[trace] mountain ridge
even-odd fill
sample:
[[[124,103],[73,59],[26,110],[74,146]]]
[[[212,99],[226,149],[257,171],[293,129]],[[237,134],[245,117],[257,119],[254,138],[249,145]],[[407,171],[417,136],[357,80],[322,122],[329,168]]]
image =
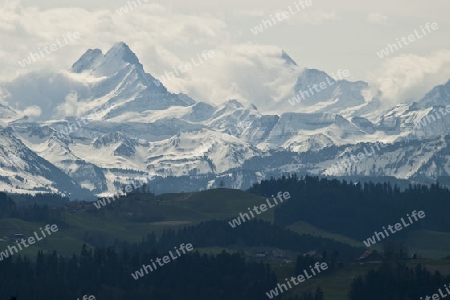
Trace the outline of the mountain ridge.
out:
[[[427,124],[418,135],[416,123],[433,113],[449,100],[450,81],[434,88],[421,99],[411,104],[398,105],[388,110],[382,109],[378,98],[366,99],[363,92],[370,84],[361,81],[351,82],[341,78],[336,80],[324,72],[316,69],[303,69],[292,89],[293,94],[310,89],[311,85],[326,81],[334,84],[313,95],[279,115],[267,115],[259,112],[256,105],[243,103],[233,98],[219,105],[197,101],[184,94],[173,94],[162,85],[155,85],[153,76],[145,72],[138,58],[124,42],[116,44],[104,54],[100,49],[89,49],[73,64],[70,74],[48,76],[59,80],[48,83],[48,90],[31,89],[30,94],[48,94],[52,87],[63,86],[59,94],[69,93],[63,102],[50,103],[56,98],[49,94],[45,119],[19,119],[24,116],[7,105],[2,106],[1,114],[10,113],[6,124],[13,135],[23,142],[22,147],[40,155],[78,184],[80,189],[87,189],[96,194],[108,192],[137,175],[152,172],[161,178],[170,176],[174,178],[203,175],[209,178],[218,178],[231,172],[236,178],[235,188],[242,188],[273,173],[299,172],[322,175],[342,156],[343,147],[353,147],[359,143],[373,144],[379,141],[390,144],[398,155],[402,155],[400,147],[405,140],[424,142],[425,147],[408,153],[417,165],[410,172],[403,171],[412,161],[399,160],[386,149],[378,154],[378,160],[368,159],[359,168],[355,166],[332,175],[341,176],[375,175],[429,181],[441,176],[450,176],[450,170],[435,167],[430,161],[434,159],[450,165],[450,160],[441,154],[448,147],[445,139],[439,142],[432,139],[447,135],[449,117]],[[54,133],[71,124],[59,119],[64,112],[72,113],[65,118],[89,118],[91,121],[61,138],[54,138]],[[15,82],[4,84],[2,88],[10,93],[5,103],[11,103],[22,98],[17,92],[22,85],[20,77]],[[285,60],[288,68],[299,67],[283,50],[279,57]],[[434,158],[420,153],[426,149],[433,149],[431,145],[440,146]],[[393,162],[404,165],[396,170],[389,167]],[[23,83],[27,82],[35,75],[29,75]],[[27,189],[24,184],[19,190]]]

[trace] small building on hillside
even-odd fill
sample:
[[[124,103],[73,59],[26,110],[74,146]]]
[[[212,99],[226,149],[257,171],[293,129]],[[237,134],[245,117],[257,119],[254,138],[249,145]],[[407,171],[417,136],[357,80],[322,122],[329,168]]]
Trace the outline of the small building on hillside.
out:
[[[311,250],[303,254],[303,257],[309,256],[309,257],[318,259],[322,259],[322,255],[319,254],[317,250]]]
[[[275,258],[284,258],[285,256],[284,252],[282,250],[275,248],[277,249],[273,249],[272,252],[272,256]]]
[[[363,263],[380,263],[384,261],[386,259],[385,258],[381,253],[374,249],[372,249],[364,252],[357,260],[358,262]]]
[[[17,233],[15,234],[11,234],[10,237],[10,241],[13,242],[19,242],[26,238],[24,234]]]
[[[266,258],[267,255],[266,252],[262,251],[257,251],[257,252],[254,257],[257,258],[261,258],[259,259],[263,258]]]

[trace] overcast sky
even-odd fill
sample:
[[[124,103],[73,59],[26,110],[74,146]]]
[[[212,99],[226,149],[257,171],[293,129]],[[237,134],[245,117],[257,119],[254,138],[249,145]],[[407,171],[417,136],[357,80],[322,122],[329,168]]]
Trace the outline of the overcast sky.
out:
[[[265,77],[277,75],[280,51],[285,50],[300,67],[315,68],[331,73],[341,69],[348,69],[352,80],[364,80],[381,89],[386,98],[398,102],[416,97],[436,85],[445,83],[450,77],[450,53],[449,24],[450,2],[446,0],[384,0],[372,1],[350,0],[312,0],[312,5],[256,35],[250,30],[272,15],[295,7],[294,1],[252,0],[230,0],[219,2],[208,0],[184,1],[180,0],[148,1],[121,16],[115,11],[128,3],[123,0],[82,0],[72,1],[50,0],[0,0],[0,80],[9,80],[23,73],[32,71],[68,69],[76,59],[89,48],[99,48],[106,52],[115,42],[124,41],[137,55],[147,71],[158,78],[173,65],[186,62],[204,50],[214,50],[217,56],[210,63],[200,67],[181,79],[171,81],[168,85],[173,92],[185,92],[195,97],[206,98],[214,102],[243,94],[241,82],[257,96],[258,85]],[[436,22],[439,28],[382,59],[376,53],[398,38],[412,34],[428,22]],[[69,32],[79,32],[81,37],[24,68],[17,63],[39,48],[53,43]],[[280,96],[296,80],[294,75],[293,81],[279,84]],[[252,68],[255,77],[243,72]],[[206,88],[211,90],[206,94],[199,90]],[[269,73],[261,72],[261,68],[267,69]]]

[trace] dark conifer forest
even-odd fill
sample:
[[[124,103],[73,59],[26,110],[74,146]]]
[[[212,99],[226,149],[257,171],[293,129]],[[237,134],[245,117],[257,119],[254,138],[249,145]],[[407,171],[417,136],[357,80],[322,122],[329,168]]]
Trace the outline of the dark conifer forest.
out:
[[[296,276],[317,262],[326,262],[329,267],[328,271],[317,276],[318,285],[306,291],[301,289],[280,295],[276,299],[299,300],[324,300],[329,296],[322,288],[322,283],[346,269],[358,264],[355,260],[367,249],[362,242],[359,247],[324,237],[296,233],[286,227],[301,220],[329,232],[341,234],[359,240],[365,239],[383,226],[394,223],[413,210],[422,210],[426,212],[425,218],[408,228],[412,230],[426,229],[446,232],[450,232],[450,222],[448,217],[450,192],[437,184],[429,186],[411,186],[404,191],[390,184],[358,183],[309,177],[299,178],[294,175],[277,179],[265,180],[249,189],[250,193],[270,198],[280,192],[289,191],[291,198],[274,208],[274,223],[259,219],[248,221],[235,228],[229,225],[230,218],[205,220],[193,225],[164,229],[160,235],[150,230],[139,242],[117,238],[109,244],[99,239],[92,239],[80,249],[73,249],[73,255],[61,255],[57,248],[34,255],[18,253],[0,261],[0,294],[5,300],[16,295],[17,299],[52,300],[78,299],[85,295],[95,295],[97,299],[193,299],[265,299],[268,291],[285,279],[276,274],[281,263],[258,259],[242,250],[247,249],[279,249],[296,254],[294,261],[284,274]],[[414,261],[406,262],[404,256],[389,255],[386,251],[384,263],[368,266],[367,273],[353,278],[350,286],[345,287],[349,300],[386,299],[417,299],[422,296],[435,293],[444,284],[450,282],[450,276],[445,277],[436,271],[431,272]],[[16,219],[29,222],[46,223],[52,222],[64,229],[73,229],[73,225],[66,221],[66,209],[60,203],[66,203],[65,199],[53,195],[21,196],[22,202],[16,204],[15,196],[0,192],[0,220]],[[195,250],[136,280],[130,275],[157,258],[166,255],[174,246],[183,243],[192,243]],[[119,201],[142,201],[148,197],[149,201],[159,201],[155,195],[136,194]],[[87,213],[103,217],[104,212],[120,210],[120,203],[116,202],[99,213],[93,208]],[[206,254],[196,249],[211,249],[235,249],[234,254],[227,251]],[[318,254],[313,257],[303,254],[315,249]],[[158,214],[158,220],[164,220],[164,215]],[[403,236],[401,231],[395,238]],[[140,223],[141,215],[135,220]],[[37,204],[42,200],[45,204]]]
[[[358,240],[367,239],[375,230],[380,231],[382,226],[399,222],[400,218],[406,218],[406,214],[421,210],[425,212],[426,217],[408,227],[409,230],[425,229],[450,232],[450,219],[448,215],[450,211],[450,191],[436,184],[430,186],[420,185],[410,185],[406,190],[402,191],[396,186],[389,183],[366,183],[362,185],[358,183],[306,176],[301,179],[294,175],[277,179],[267,180],[253,186],[249,191],[258,195],[269,197],[276,194],[280,191],[289,191],[292,197],[282,205],[275,207],[275,224],[282,227],[290,225],[298,221],[305,221],[331,232],[340,233]],[[396,236],[401,236],[406,231],[400,231]]]

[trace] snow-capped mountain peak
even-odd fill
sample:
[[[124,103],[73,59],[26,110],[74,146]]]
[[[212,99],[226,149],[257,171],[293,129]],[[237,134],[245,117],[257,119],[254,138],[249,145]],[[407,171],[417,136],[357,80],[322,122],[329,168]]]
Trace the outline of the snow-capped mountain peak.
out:
[[[33,190],[84,193],[86,189],[95,194],[100,194],[147,172],[160,176],[199,176],[206,180],[235,172],[242,176],[233,187],[242,188],[253,180],[285,172],[299,172],[319,174],[332,167],[346,148],[359,143],[370,146],[377,141],[389,143],[389,147],[376,153],[377,159],[371,156],[332,174],[369,174],[395,176],[402,178],[417,178],[425,174],[450,175],[447,169],[433,170],[435,160],[450,164],[447,154],[450,142],[435,136],[447,134],[450,127],[450,116],[442,106],[450,102],[450,82],[434,88],[421,100],[412,105],[399,105],[386,110],[382,108],[378,96],[364,96],[369,84],[361,81],[354,82],[314,69],[300,69],[287,53],[282,52],[281,57],[289,67],[297,70],[282,92],[280,97],[285,105],[276,104],[281,109],[276,113],[262,114],[250,99],[235,97],[216,106],[195,100],[184,94],[172,94],[158,81],[144,70],[137,57],[124,42],[119,42],[105,53],[98,49],[89,49],[72,65],[72,72],[46,73],[31,73],[1,86],[0,117],[8,130],[0,130],[0,171],[5,174],[13,174],[15,168],[21,172],[14,181],[0,174],[0,188],[22,192],[31,181]],[[10,107],[18,103],[22,106],[17,109],[38,106],[42,113],[37,117],[25,118]],[[420,130],[422,135],[435,140],[422,141],[413,133]],[[435,154],[425,149],[433,149],[437,144],[440,152]],[[408,160],[401,157],[408,152]],[[362,156],[354,149],[353,155]],[[409,148],[404,151],[406,139]]]
[[[143,71],[143,67],[136,55],[131,50],[128,45],[122,42],[117,43],[103,55],[102,51],[98,49],[88,49],[72,66],[72,71],[76,73],[89,72],[99,77],[104,76],[110,76],[130,65],[135,66],[138,70]]]
[[[92,70],[97,65],[99,60],[103,57],[103,52],[99,49],[88,49],[72,66],[71,70],[75,73],[81,73],[87,70]]]
[[[284,61],[285,59],[286,64],[294,67],[298,67],[297,63],[283,50],[282,49],[282,54],[281,56]]]
[[[445,83],[446,84],[439,85],[435,87],[424,96],[420,101],[413,105],[414,108],[426,108],[434,106],[445,106],[450,104],[450,80]]]

